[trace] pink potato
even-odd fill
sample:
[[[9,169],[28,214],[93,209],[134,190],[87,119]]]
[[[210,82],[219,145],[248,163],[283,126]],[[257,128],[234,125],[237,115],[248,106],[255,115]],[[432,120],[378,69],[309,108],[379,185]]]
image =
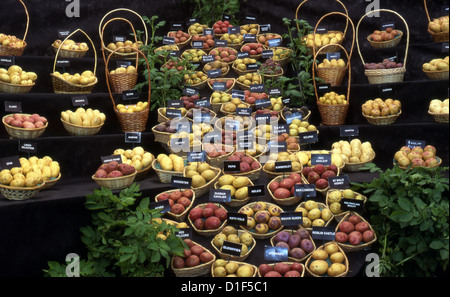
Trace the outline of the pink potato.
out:
[[[352,231],[348,236],[348,240],[350,244],[355,246],[360,244],[362,240],[362,234],[358,231]]]

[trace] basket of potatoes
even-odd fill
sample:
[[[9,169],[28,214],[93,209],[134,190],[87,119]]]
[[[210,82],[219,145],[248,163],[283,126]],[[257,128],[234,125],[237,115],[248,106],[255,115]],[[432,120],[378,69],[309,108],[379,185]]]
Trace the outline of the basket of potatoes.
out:
[[[448,98],[444,100],[434,99],[430,101],[428,113],[433,117],[436,122],[441,123],[448,123],[449,121],[449,110],[448,103],[449,105],[449,100]]]
[[[230,145],[225,145],[221,143],[204,143],[203,145],[203,149],[206,153],[207,157],[207,161],[211,166],[219,168],[223,168],[223,161],[233,154],[235,151],[235,147]]]
[[[341,140],[332,144],[332,153],[340,154],[343,159],[345,164],[343,170],[347,172],[356,172],[361,170],[364,165],[373,161],[375,157],[375,153],[370,142],[366,142],[362,143],[360,139],[354,138],[350,142]]]
[[[28,31],[30,22],[29,21],[29,14],[27,8],[25,4],[22,0],[19,0],[23,7],[25,11],[26,17],[26,24],[24,36],[22,39],[17,38],[16,36],[8,35],[1,33],[0,36],[0,56],[21,56],[27,45],[25,41]]]
[[[251,252],[256,246],[256,242],[251,234],[244,230],[237,229],[233,226],[226,226],[221,232],[215,235],[211,242],[211,244],[221,258],[233,261],[245,261],[248,257]],[[222,251],[222,248],[224,241],[232,242],[238,244],[242,244],[241,252],[239,256],[229,254]]]
[[[137,146],[132,149],[125,149],[119,148],[114,150],[113,155],[121,155],[122,163],[126,163],[133,166],[136,169],[137,173],[135,180],[140,180],[144,179],[152,168],[152,164],[155,158],[153,154],[149,152],[144,150],[144,148],[140,146]]]
[[[273,178],[281,176],[288,175],[288,176],[293,173],[302,173],[302,164],[298,157],[297,153],[280,152],[278,153],[271,153],[268,158],[267,162],[263,165],[263,170],[268,176]],[[292,171],[290,172],[275,172],[275,163],[281,161],[291,161]]]
[[[246,226],[239,226],[244,230],[248,232],[256,239],[269,239],[283,229],[283,225],[281,223],[280,215],[283,210],[278,206],[274,204],[262,201],[258,201],[247,204],[240,208],[239,213],[247,215],[247,222]]]
[[[281,67],[282,67],[288,64],[291,60],[293,53],[294,52],[290,49],[285,47],[274,47],[273,49],[272,47],[273,53],[273,61],[279,65]]]
[[[257,59],[253,58],[247,58],[239,59],[238,57],[232,65],[233,70],[238,76],[242,76],[248,74],[246,73],[250,73],[257,72],[258,68],[251,69],[251,65],[257,65]]]
[[[202,71],[189,71],[188,73],[184,75],[185,85],[191,87],[199,89],[201,89],[205,88],[207,84],[208,78],[207,74]]]
[[[303,218],[303,224],[299,226],[311,232],[313,226],[321,227],[328,226],[333,220],[334,216],[326,204],[312,200],[308,200],[301,203],[296,207],[295,212],[302,212]]]
[[[370,124],[377,125],[386,125],[393,124],[402,113],[401,106],[401,101],[389,98],[383,101],[380,97],[375,99],[366,101],[362,106],[362,114]]]
[[[113,92],[117,93],[121,93],[124,91],[130,90],[134,88],[136,84],[138,76],[137,67],[137,62],[135,66],[131,65],[127,67],[120,66],[115,69],[111,71],[107,70],[107,75],[111,85]]]
[[[240,49],[244,43],[244,37],[243,35],[239,33],[234,34],[224,33],[220,38],[220,40],[225,40],[229,43],[228,44],[227,46],[236,50],[240,50]]]
[[[184,222],[185,219],[189,211],[192,207],[196,198],[195,193],[190,189],[175,189],[171,190],[165,191],[155,196],[155,202],[158,202],[168,200],[170,207],[170,211],[166,212],[165,214],[172,219],[178,222]]]
[[[230,174],[224,174],[218,178],[214,185],[214,189],[230,190],[230,194],[231,198],[230,202],[225,202],[225,204],[231,207],[241,207],[246,204],[247,204],[250,199],[249,194],[248,187],[255,185],[249,178],[244,176],[240,177],[236,177]]]
[[[217,70],[220,69],[221,73],[219,76],[220,77],[226,77],[230,69],[228,63],[216,60],[216,61],[206,63],[203,68],[203,72],[207,75],[209,71]]]
[[[175,133],[171,135],[167,144],[168,149],[171,154],[175,154],[181,157],[186,158],[189,152],[199,152],[202,146],[202,141],[195,137],[194,133],[190,133],[182,131],[181,132]]]
[[[62,111],[61,114],[61,121],[64,127],[71,135],[76,136],[85,136],[94,135],[98,133],[104,124],[106,118],[105,114],[96,109],[87,108],[79,107],[74,111],[70,110]]]
[[[337,86],[341,85],[345,75],[348,64],[341,58],[337,59],[323,59],[321,64],[315,65],[317,68],[317,77],[321,78],[325,83],[329,83],[333,86]]]
[[[295,172],[290,174],[287,176],[285,175],[276,177],[270,181],[267,187],[268,191],[269,191],[270,195],[277,205],[288,206],[295,205],[300,201],[302,197],[296,196],[295,193],[295,185],[299,184],[303,184],[302,178],[300,174]]]
[[[288,248],[288,260],[294,262],[304,262],[311,254],[316,248],[316,246],[308,230],[302,228],[298,228],[300,229],[283,230],[278,233],[269,240],[272,246]]]
[[[188,165],[187,160],[177,155],[171,154],[170,155],[164,154],[158,154],[155,160],[153,160],[152,165],[153,170],[157,173],[161,183],[171,183],[172,176],[178,176],[183,177],[184,168]]]
[[[214,263],[217,257],[210,251],[200,244],[191,240],[191,239],[186,238],[182,240],[187,244],[188,248],[184,250],[183,256],[179,256],[175,255],[172,257],[170,266],[172,270],[176,277],[194,277],[203,276],[207,275],[210,271],[211,267]]]
[[[191,185],[191,189],[195,192],[196,196],[199,197],[209,192],[209,191],[214,185],[217,180],[218,180],[221,173],[221,169],[212,166],[206,162],[192,162],[184,168],[183,175],[192,179]]]
[[[0,68],[0,92],[13,94],[28,93],[33,87],[38,77],[37,77],[36,73],[23,71],[22,67],[15,65],[11,65],[8,69]]]
[[[57,39],[59,40],[55,40],[52,44],[52,48],[56,55],[59,48],[60,50],[60,57],[67,58],[82,58],[86,54],[89,49],[89,46],[84,42],[75,42],[74,40],[68,39],[63,42],[64,41]]]
[[[45,184],[41,177],[38,177],[34,172],[27,174],[27,177],[13,168],[11,170],[3,169],[0,173],[0,192],[6,199],[11,200],[25,200],[29,199],[33,197],[41,190],[42,190]],[[20,178],[17,174],[20,174]]]
[[[347,204],[351,206],[352,202],[354,201],[357,203],[361,201],[364,206],[367,201],[367,197],[363,195],[353,191],[350,189],[341,190],[337,189],[334,189],[327,192],[326,199],[326,203],[328,207],[333,214],[336,221],[339,222],[351,211],[343,209],[342,205]]]
[[[41,116],[37,114],[21,114],[18,113],[14,114],[10,114],[3,117],[2,121],[8,134],[13,138],[19,139],[36,138],[40,137],[45,131],[48,126],[48,122],[46,118]]]
[[[133,166],[126,163],[120,163],[116,161],[110,161],[102,164],[98,167],[95,173],[91,178],[98,186],[112,190],[121,190],[130,187],[133,183],[137,174],[136,170]]]
[[[362,216],[355,212],[348,212],[337,225],[335,231],[335,240],[339,246],[344,252],[349,253],[363,250],[369,247],[376,242],[377,238],[376,234],[372,227]]]
[[[334,242],[329,242],[317,248],[309,257],[305,263],[306,270],[310,276],[315,277],[343,277],[347,276],[349,269],[349,262],[347,256],[342,248]]]
[[[238,89],[243,90],[249,90],[251,86],[252,85],[257,84],[261,84],[262,82],[262,76],[257,72],[251,72],[253,73],[248,73],[244,75],[239,76],[236,80],[236,85]]]
[[[224,259],[219,259],[214,262],[211,268],[211,277],[242,277],[246,278],[251,277],[256,277],[258,270],[256,266],[245,262],[231,260],[226,262]]]
[[[449,16],[448,14],[432,20],[431,19],[428,10],[428,8],[426,0],[424,0],[424,5],[428,20],[428,28],[427,28],[429,33],[432,37],[435,43],[436,42],[448,42],[449,40]]]
[[[154,50],[154,53],[157,54],[159,59],[163,61],[169,60],[168,59],[170,51],[171,52],[176,52],[180,51],[179,47],[178,46],[174,44],[175,45],[164,45],[159,47]]]
[[[448,81],[449,75],[449,56],[444,57],[446,58],[440,59],[441,58],[434,59],[429,62],[423,64],[422,68],[424,73],[426,74],[428,78],[433,79],[447,79]]]
[[[189,33],[179,30],[177,31],[169,31],[167,34],[168,37],[174,38],[175,43],[178,47],[180,50],[184,48],[189,45],[190,41],[191,41],[192,37]]]

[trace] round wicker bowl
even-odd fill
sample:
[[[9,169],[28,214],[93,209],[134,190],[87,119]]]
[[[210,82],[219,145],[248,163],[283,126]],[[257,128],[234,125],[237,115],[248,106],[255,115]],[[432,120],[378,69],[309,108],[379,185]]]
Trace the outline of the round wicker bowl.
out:
[[[253,238],[251,247],[249,247],[247,253],[244,254],[239,256],[230,255],[222,252],[222,249],[213,244],[214,238],[211,242],[211,245],[219,256],[220,258],[229,260],[230,261],[245,261],[248,257],[256,245],[256,240]],[[244,233],[248,233],[247,231],[243,230],[237,230],[237,235],[240,236]],[[213,271],[214,267],[212,267]]]
[[[338,245],[339,251],[344,254],[344,264],[346,268],[345,271],[334,277],[346,277],[348,273],[349,269],[349,263],[348,258],[343,249]],[[310,268],[311,261],[315,261],[314,260],[311,255],[306,261],[305,263],[305,267],[308,274],[309,275],[313,277],[323,277],[327,276],[327,274],[323,275],[318,275],[312,272]],[[325,245],[320,246],[315,250],[323,250],[326,245],[331,244],[336,244],[333,242],[327,242],[329,243],[325,243]],[[325,260],[330,264],[329,259]]]
[[[342,211],[342,212],[338,214],[334,214],[334,219],[339,223],[347,214],[351,212],[352,211],[347,210],[346,211]],[[325,199],[326,204],[330,209],[330,205],[329,196],[332,192],[336,191],[340,191],[342,196],[342,194],[343,190],[335,189],[329,191],[328,192]],[[363,197],[364,205],[367,201],[367,197],[361,194],[355,192],[354,191],[355,195],[360,195]]]
[[[177,45],[180,50],[181,50],[188,46],[189,45],[192,38],[192,35],[188,33],[189,34],[189,38],[188,38],[183,42],[175,43],[175,45]],[[167,34],[168,37],[170,34],[170,33],[174,33],[175,32],[176,34],[176,31],[169,31]]]
[[[280,231],[283,229],[283,226],[275,230],[271,230],[271,229],[266,233],[258,233],[253,229],[248,229],[244,226],[240,226],[240,228],[241,228],[252,235],[254,239],[268,239],[274,236]],[[252,202],[248,204],[247,204],[240,208],[241,209],[237,212],[242,214],[242,209],[245,208],[249,208],[253,209],[253,205],[254,205],[258,202]],[[267,202],[267,204],[265,201],[266,206],[266,210],[271,206],[276,206],[274,207],[280,208],[280,207],[272,203]],[[282,208],[281,211],[283,211]]]
[[[253,181],[258,179],[262,170],[262,167],[258,160],[254,157],[249,156],[255,161],[253,162],[258,162],[260,166],[259,167],[259,168],[252,170],[248,172],[231,172],[233,173],[225,172],[223,167],[222,169],[222,174],[231,174],[237,177],[245,176],[249,178],[249,179]]]
[[[93,174],[92,179],[101,187],[103,187],[112,190],[120,190],[129,187],[134,181],[137,174],[137,170],[132,174],[116,178],[96,178]]]
[[[61,173],[59,173],[59,174],[56,178],[52,178],[47,181],[45,181],[44,185],[41,190],[45,190],[50,188],[54,186],[60,179],[61,177]]]
[[[394,38],[395,39],[385,41],[377,42],[374,41],[370,39],[370,36],[367,36],[367,40],[373,48],[378,49],[389,48],[397,46],[400,42],[403,36],[403,32],[399,30],[396,31],[399,31],[399,35]]]
[[[375,232],[370,223],[366,220],[359,214],[354,212],[348,212],[342,219],[336,227],[335,232],[337,233],[339,230],[339,226],[342,222],[347,221],[349,217],[355,215],[360,218],[361,222],[366,222],[369,226],[369,230],[373,231],[374,235],[374,237],[371,241],[367,242],[366,243],[362,241],[360,244],[356,245],[351,245],[350,243],[346,243],[336,242],[341,249],[346,253],[348,253],[360,251],[368,248],[374,243],[377,241],[377,237]]]
[[[438,167],[442,165],[442,159],[436,156],[435,157],[437,161],[437,164],[436,165],[427,167],[428,168],[434,168]],[[398,161],[393,160],[393,164],[394,166],[398,166],[400,168],[404,170],[407,170],[408,168],[409,167],[401,166],[396,162]]]
[[[235,263],[239,265],[240,266],[244,265],[252,267],[253,271],[253,275],[247,277],[257,277],[258,268],[254,265],[245,262],[241,262],[245,260],[238,261],[240,260],[231,260],[231,259],[226,262],[228,263]],[[211,277],[218,277],[220,276],[216,276],[214,272],[215,268],[215,264],[213,264],[211,268]],[[224,259],[228,259],[227,257],[228,255],[223,256],[225,257],[221,257]],[[233,277],[235,276],[237,275],[233,275]]]
[[[329,209],[327,205],[323,203],[317,201],[318,207],[320,210],[325,209]],[[331,218],[327,221],[326,220],[324,227],[329,226],[331,222],[332,222],[334,218],[334,214],[330,211],[331,215],[332,214]],[[311,235],[312,230],[312,226],[310,227],[304,227],[301,225],[299,225],[299,228],[303,228],[310,232]],[[299,208],[304,208],[304,206],[306,202],[304,201],[297,206],[296,210]]]
[[[231,90],[235,87],[236,81],[236,79],[234,78],[222,78],[221,81],[226,81],[231,80],[233,82],[230,88],[225,91],[227,93],[231,92]],[[215,79],[208,79],[207,81],[207,85],[208,85],[210,89],[214,91],[213,86],[213,81],[214,83]]]
[[[3,82],[0,81],[0,92],[4,93],[15,94],[21,94],[30,92],[33,87],[35,84],[35,83],[28,85],[22,85],[14,84]]]
[[[449,70],[447,69],[448,70],[431,71],[427,71],[423,70],[423,71],[427,76],[429,79],[438,80],[448,80],[449,78]]]
[[[159,178],[161,183],[171,183],[171,180],[172,176],[177,176],[181,177],[183,176],[183,172],[179,172],[163,170],[157,160],[155,159],[152,163],[152,167],[153,169],[157,174]],[[187,164],[187,160],[183,160],[185,161],[185,167]]]
[[[361,171],[361,168],[365,166],[367,164],[373,162],[373,161],[375,158],[375,153],[372,158],[366,162],[350,163],[345,163],[343,168],[342,170],[346,172],[357,172]]]
[[[449,114],[441,114],[433,113],[429,111],[428,110],[429,115],[431,115],[434,119],[436,122],[441,123],[449,123]]]
[[[195,192],[193,192],[193,196],[192,196],[190,205],[189,206],[185,208],[185,211],[179,214],[176,214],[170,211],[165,213],[165,215],[166,215],[177,222],[183,222],[185,219],[190,210],[193,206],[196,196]],[[155,202],[158,202],[157,197],[160,195],[164,193],[166,193],[171,194],[169,193],[180,191],[180,190],[176,189],[172,190],[165,191],[156,195],[155,196]],[[183,190],[181,190],[181,191],[185,191]]]
[[[60,49],[59,56],[63,58],[81,58],[85,56],[89,49],[83,50],[74,50]],[[56,55],[57,52],[59,47],[56,46],[52,44],[53,51],[54,51]]]
[[[250,198],[248,195],[245,199],[238,200],[240,199],[237,199],[233,196],[232,195],[230,202],[223,202],[227,205],[231,207],[241,207],[249,202]],[[219,182],[217,180],[214,185],[215,190],[220,188],[220,185],[217,183]],[[254,183],[248,178],[247,177],[249,184],[246,186],[254,186]]]
[[[80,85],[74,84],[65,80],[61,77],[56,76],[52,73],[50,73],[53,87],[55,93],[60,94],[87,94],[91,93],[93,89],[98,82],[97,76],[95,82],[92,83],[87,85]]]
[[[88,136],[97,134],[99,132],[103,125],[103,123],[99,125],[95,126],[81,126],[69,123],[65,121],[61,118],[61,121],[64,127],[71,135],[76,136]]]
[[[367,69],[365,70],[365,74],[369,82],[369,84],[374,84],[393,83],[402,82],[404,78],[404,74],[406,73],[406,68],[404,67],[398,67],[400,68],[382,69],[377,69],[373,70],[371,69]]]
[[[286,206],[291,206],[296,204],[303,198],[301,197],[295,197],[295,196],[284,198],[285,199],[276,198],[270,189],[270,184],[273,182],[280,182],[285,178],[282,176],[278,176],[271,180],[267,186],[267,190],[270,195],[277,205]]]
[[[197,197],[200,197],[205,194],[209,192],[210,189],[214,187],[214,185],[219,178],[221,174],[221,170],[222,169],[211,166],[210,165],[210,169],[215,172],[215,175],[213,179],[208,182],[204,185],[200,187],[191,187]],[[183,176],[186,176],[187,172],[187,168],[185,168],[183,174]]]
[[[301,274],[300,272],[300,277],[304,277],[305,275],[305,265],[303,263],[299,263],[302,265],[302,269],[303,267]],[[298,263],[296,262],[279,262],[277,263],[281,263],[289,265],[289,266],[293,264],[294,263]],[[259,269],[258,271],[258,277],[265,277],[261,275]],[[273,267],[277,264],[271,263],[268,264],[268,265]]]
[[[392,115],[384,116],[375,116],[365,115],[363,112],[363,115],[370,124],[377,125],[389,125],[394,123],[398,118],[401,114],[402,112],[400,109],[400,112],[396,114]]]
[[[305,262],[306,260],[311,254],[315,249],[316,251],[316,245],[309,232],[308,231],[309,237],[309,239],[313,245],[313,250],[309,253],[305,255],[305,257],[299,259],[291,256],[288,256],[288,260],[292,262]],[[296,234],[297,232],[297,230],[290,229],[286,229],[282,232],[288,232],[292,235]],[[270,242],[272,246],[276,246],[275,237],[274,235],[270,240]],[[298,229],[302,229],[304,228],[300,228]]]
[[[2,121],[8,134],[13,138],[20,139],[36,138],[40,137],[48,126],[48,121],[43,127],[39,128],[30,129],[14,127],[5,123],[5,118],[12,115],[7,115],[3,117]],[[28,115],[30,114],[25,114]]]
[[[171,264],[171,269],[177,278],[178,277],[195,277],[206,276],[210,271],[211,267],[214,263],[216,259],[216,256],[210,251],[204,247],[202,246],[204,249],[204,251],[208,252],[213,256],[211,260],[211,261],[192,267],[176,268],[173,265],[173,259],[172,257]],[[195,242],[192,242],[196,245],[201,245]]]
[[[224,220],[218,229],[209,230],[205,229],[204,230],[200,230],[195,227],[194,222],[190,219],[189,214],[187,217],[190,224],[194,230],[198,235],[206,237],[210,237],[214,236],[222,231],[225,226],[226,226],[227,220]],[[204,204],[199,204],[194,207],[196,207],[205,208],[207,204],[206,203]],[[226,209],[219,203],[215,203],[216,206],[222,209]]]
[[[33,197],[41,190],[42,190],[45,185],[45,182],[35,187],[27,187],[29,188],[21,187],[13,187],[0,184],[0,192],[6,199],[20,201],[29,199]]]

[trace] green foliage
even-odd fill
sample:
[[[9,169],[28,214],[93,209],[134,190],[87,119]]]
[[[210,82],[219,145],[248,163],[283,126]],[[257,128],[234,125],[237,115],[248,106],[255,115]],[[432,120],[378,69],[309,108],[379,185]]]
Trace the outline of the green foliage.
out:
[[[379,172],[380,176],[369,183],[360,184],[354,183],[353,190],[358,191],[362,190],[369,198],[367,211],[371,214],[370,221],[379,239],[377,244],[380,257],[380,275],[387,277],[398,277],[435,276],[438,271],[447,269],[449,258],[449,222],[448,179],[443,176],[443,172],[449,168],[411,168],[407,170],[403,170],[396,166],[383,172],[373,164],[369,164],[365,169],[370,169],[371,172]]]
[[[81,238],[88,251],[87,259],[80,261],[80,276],[137,277],[148,277],[163,276],[165,271],[169,266],[172,255],[182,255],[183,251],[186,246],[182,239],[174,235],[178,229],[164,221],[153,220],[161,217],[161,213],[157,210],[152,210],[148,208],[150,202],[149,198],[144,198],[135,206],[137,199],[141,197],[138,184],[135,183],[131,186],[121,191],[119,195],[115,195],[108,189],[103,188],[97,189],[86,197],[85,207],[91,211],[91,225],[80,228]],[[48,270],[44,270],[46,276],[65,276],[66,266],[53,261],[50,261]],[[159,234],[165,234],[166,238],[161,238]]]
[[[236,15],[240,10],[240,0],[183,0],[183,2],[188,2],[193,8],[192,17],[197,19],[199,23],[207,25],[211,27],[217,21],[221,19],[223,14],[227,14],[231,16],[231,23],[236,23]],[[246,0],[242,1],[246,3]]]

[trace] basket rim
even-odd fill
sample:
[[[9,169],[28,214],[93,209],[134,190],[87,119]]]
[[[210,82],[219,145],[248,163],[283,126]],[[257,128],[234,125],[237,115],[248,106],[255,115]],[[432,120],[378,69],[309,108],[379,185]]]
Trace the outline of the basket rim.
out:
[[[336,242],[334,241],[330,241],[316,248],[316,250],[323,250],[327,245],[332,244],[336,244],[338,247],[340,251],[344,256],[344,262],[346,267],[345,271],[338,275],[334,276],[335,277],[341,277],[347,275],[347,274],[349,270],[349,264],[348,257],[346,253],[342,247]],[[325,277],[313,273],[309,268],[309,264],[314,260],[312,257],[312,255],[310,255],[307,259],[305,263],[305,267],[309,274],[310,274],[315,277]]]
[[[9,186],[1,184],[0,185],[1,188],[9,190],[19,191],[23,191],[25,192],[38,190],[43,188],[46,183],[44,180],[42,183],[34,187],[17,187]]]
[[[32,132],[36,131],[45,130],[48,126],[48,120],[43,127],[37,128],[23,128],[15,127],[5,123],[5,118],[9,116],[11,116],[14,114],[7,114],[9,115],[5,115],[2,119],[3,124],[7,127],[11,129],[13,129],[19,131],[28,131]],[[18,114],[25,115],[32,115],[30,114],[20,113]]]
[[[426,168],[434,168],[439,167],[442,163],[442,159],[440,157],[436,156],[433,157],[438,160],[438,164],[436,164],[435,166],[429,167],[427,167],[423,166]],[[396,162],[393,158],[393,164],[394,166],[398,166],[400,168],[404,170],[408,169],[409,165],[408,167],[400,166],[397,161]]]
[[[35,84],[35,82],[31,83],[33,84],[26,85],[14,84],[1,81],[0,80],[0,84],[7,85],[5,86],[17,87],[22,88],[33,87]]]
[[[51,76],[55,79],[57,79],[66,84],[74,87],[85,88],[93,86],[97,84],[98,83],[98,79],[96,75],[95,77],[95,81],[92,83],[85,85],[80,85],[74,84],[65,80],[61,77],[57,76],[53,73],[50,73]]]
[[[252,267],[254,271],[252,275],[248,277],[257,277],[258,271],[258,267],[243,260],[239,261],[240,260],[231,260],[231,259],[226,262],[228,263],[237,263],[239,266],[244,265]],[[211,267],[211,277],[218,277],[214,275],[214,273],[215,263],[213,263]],[[242,256],[238,257],[234,256],[230,256],[231,258],[233,257],[240,258],[240,259],[244,258],[249,255],[250,250],[248,253]],[[214,245],[214,249],[222,256],[223,253],[218,250]]]
[[[194,223],[190,218],[188,214],[188,220],[194,230],[200,234],[205,233],[214,233],[219,232],[225,227],[227,223],[227,219],[225,219],[219,227],[220,228],[214,229],[210,229],[212,230],[206,229],[200,230],[195,227]],[[209,203],[200,203],[202,204],[198,204],[193,208],[198,207],[203,208]],[[224,206],[219,203],[214,203],[214,205],[218,206],[220,210],[222,207],[222,209],[227,210]]]
[[[449,114],[450,113],[434,113],[429,110],[428,109],[428,113],[431,115],[436,116],[447,116],[448,118]]]
[[[362,114],[364,117],[375,120],[380,119],[386,119],[398,117],[402,114],[402,110],[400,110],[397,114],[384,116],[377,116],[365,115],[363,112]]]
[[[438,74],[442,73],[449,72],[449,69],[444,70],[440,70],[430,71],[424,70],[422,69],[423,72],[427,74],[435,74],[440,73]]]
[[[104,124],[105,123],[99,124],[101,125],[91,126],[82,126],[70,123],[66,121],[65,121],[61,118],[60,117],[61,122],[62,122],[67,125],[74,127],[88,130],[93,129],[95,129],[103,126]]]

